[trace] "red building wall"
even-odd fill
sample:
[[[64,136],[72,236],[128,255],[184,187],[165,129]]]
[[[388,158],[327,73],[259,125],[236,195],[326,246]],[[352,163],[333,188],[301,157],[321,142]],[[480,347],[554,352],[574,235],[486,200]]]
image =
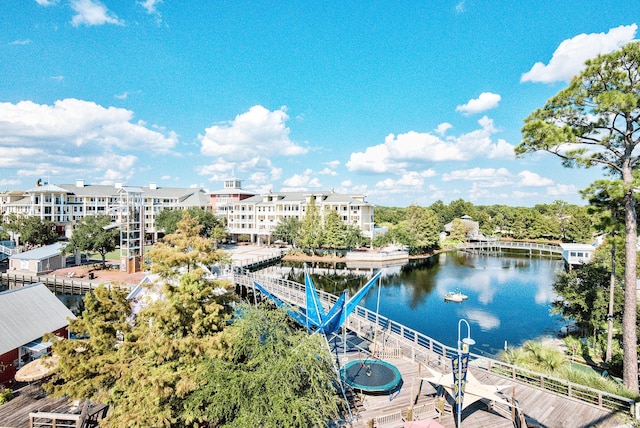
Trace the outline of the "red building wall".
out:
[[[19,347],[0,356],[0,385],[11,386],[14,382],[15,373],[17,372],[16,361],[19,356]],[[56,335],[66,339],[68,336],[68,329],[65,327],[52,332]]]
[[[18,348],[11,351],[0,356],[0,385],[7,385],[14,380],[16,369],[14,363],[18,358]]]

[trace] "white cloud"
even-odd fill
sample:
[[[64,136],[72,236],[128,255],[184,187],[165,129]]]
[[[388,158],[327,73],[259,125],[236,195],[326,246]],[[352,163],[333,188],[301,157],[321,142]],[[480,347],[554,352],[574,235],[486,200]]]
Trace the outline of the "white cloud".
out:
[[[467,161],[477,158],[514,159],[513,147],[503,140],[494,143],[490,137],[498,131],[494,126],[492,120],[485,116],[478,121],[481,128],[458,137],[449,137],[444,139],[428,133],[420,133],[412,131],[396,136],[390,133],[385,139],[385,143],[369,147],[363,152],[353,152],[345,166],[352,172],[386,173],[410,169],[418,169],[426,163],[449,161]]]
[[[26,165],[30,165],[33,160],[43,156],[47,153],[43,150],[38,148],[4,146],[0,145],[0,168],[7,168],[22,167]]]
[[[103,4],[96,0],[70,0],[71,9],[77,14],[72,17],[72,25],[76,27],[83,25],[89,26],[109,24],[118,25],[124,25],[124,21],[120,20],[117,16],[108,10]]]
[[[11,187],[20,185],[21,184],[20,180],[14,179],[7,179],[4,178],[0,179],[0,186],[7,186]]]
[[[358,194],[370,196],[376,192],[369,192],[367,184],[354,185],[349,179],[340,183],[340,187],[334,190],[338,193]]]
[[[60,75],[56,76],[51,76],[50,79],[55,81],[60,82],[63,80],[64,80],[64,76]]]
[[[512,194],[515,199],[527,200],[527,199],[531,200],[535,200],[540,197],[540,194],[536,192],[526,192],[518,190],[513,190]]]
[[[583,69],[586,60],[593,58],[600,54],[605,54],[615,50],[634,39],[637,29],[636,23],[611,29],[606,33],[581,34],[561,42],[547,65],[540,62],[535,63],[532,68],[521,76],[521,82],[535,82],[550,83],[560,81],[568,81]]]
[[[208,181],[219,183],[232,176],[237,176],[248,177],[249,181],[254,183],[254,188],[256,184],[264,187],[280,179],[282,174],[282,168],[274,166],[270,160],[256,156],[241,163],[228,161],[223,158],[217,158],[208,165],[194,167],[195,171],[200,175],[209,176]],[[248,188],[252,187],[249,184]]]
[[[504,184],[512,181],[513,177],[511,173],[505,168],[501,168],[497,169],[493,168],[484,168],[476,167],[476,168],[461,170],[454,170],[448,173],[444,173],[442,176],[442,182],[457,181],[472,181],[476,182],[480,181],[489,183],[493,185],[497,183]]]
[[[313,172],[311,169],[307,169],[301,174],[296,174],[284,180],[283,184],[284,186],[282,190],[285,191],[303,191],[309,188],[317,188],[321,186],[318,179],[315,177],[313,177]]]
[[[146,0],[138,2],[146,11],[149,15],[155,16],[156,23],[159,24],[162,22],[161,14],[157,9],[158,4],[162,3],[162,0]]]
[[[221,156],[228,160],[245,161],[255,157],[292,156],[305,154],[307,149],[296,144],[289,138],[290,129],[284,124],[289,118],[284,107],[272,112],[261,106],[257,105],[250,108],[248,112],[238,115],[234,120],[207,128],[204,136],[198,135],[202,145],[200,153],[210,156]]]
[[[9,43],[11,45],[26,45],[31,43],[33,42],[29,39],[24,39],[20,40],[15,40]]]
[[[345,164],[350,172],[363,172],[384,173],[397,170],[401,168],[403,169],[406,167],[406,163],[402,163],[394,162],[385,143],[381,145],[373,146],[368,147],[364,152],[355,152],[351,154],[349,161]]]
[[[332,160],[334,161],[324,162],[323,164],[332,169],[335,169],[342,163],[338,160]]]
[[[156,6],[161,3],[162,3],[162,0],[144,0],[137,3],[139,4],[150,14],[156,14],[157,10]]]
[[[553,185],[553,180],[547,178],[541,177],[539,174],[526,170],[519,173],[518,176],[520,179],[519,185],[523,186],[536,187],[540,187]]]
[[[208,165],[201,166],[197,166],[195,169],[199,175],[206,175],[210,176],[209,180],[212,181],[221,182],[226,179],[233,175],[234,168],[234,164],[226,162],[222,159],[218,159],[218,160]]]
[[[457,112],[461,112],[465,115],[469,115],[478,113],[486,111],[497,107],[501,98],[500,94],[496,94],[489,92],[485,92],[480,94],[480,95],[477,99],[473,99],[467,102],[467,104],[457,106],[456,109]]]
[[[57,4],[60,1],[58,0],[35,0],[38,4],[45,7]]]
[[[99,177],[104,180],[110,180],[113,172],[120,181],[131,176],[138,158],[131,152],[143,152],[145,156],[170,153],[177,143],[177,135],[172,132],[164,134],[148,128],[143,122],[132,123],[133,111],[112,107],[106,108],[91,102],[74,99],[57,100],[53,105],[36,104],[30,101],[23,101],[16,104],[0,102],[0,166],[16,168],[21,176],[33,176],[46,175],[94,178]]]
[[[400,178],[395,180],[390,178],[377,182],[375,187],[379,189],[385,189],[394,190],[402,188],[412,188],[419,189],[423,187],[424,185],[425,178],[435,177],[436,173],[433,169],[429,169],[421,172],[415,171],[409,171],[403,172]]]
[[[547,188],[547,195],[556,197],[576,194],[578,192],[578,188],[574,185],[569,185],[557,184]]]
[[[319,171],[318,170],[318,175],[322,175],[337,176],[338,174],[337,172],[329,168],[325,168]]]
[[[117,99],[121,99],[122,100],[127,99],[128,95],[128,91],[127,93],[126,91],[121,94],[117,94],[113,96]]]
[[[22,101],[16,104],[0,102],[0,145],[30,147],[42,147],[50,143],[57,152],[63,152],[71,146],[76,148],[85,146],[103,150],[109,148],[146,151],[153,153],[167,153],[177,144],[177,134],[170,132],[167,136],[146,127],[144,122],[131,123],[133,111],[112,107],[105,108],[92,102],[74,99],[57,100],[53,106],[38,104],[28,101]]]
[[[441,136],[445,134],[447,130],[451,129],[454,126],[449,123],[445,122],[439,124],[434,131]]]

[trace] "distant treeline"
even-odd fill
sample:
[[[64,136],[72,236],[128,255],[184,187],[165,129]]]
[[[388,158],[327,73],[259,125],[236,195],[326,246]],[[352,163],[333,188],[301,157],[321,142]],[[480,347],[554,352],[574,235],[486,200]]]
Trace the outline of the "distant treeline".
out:
[[[375,226],[385,226],[390,229],[386,237],[379,236],[376,245],[385,244],[379,241],[402,243],[416,238],[415,233],[426,227],[432,230],[432,236],[435,231],[443,231],[446,224],[456,221],[464,216],[468,216],[479,225],[479,231],[482,235],[522,240],[535,240],[588,243],[592,242],[594,230],[592,218],[588,212],[588,207],[569,204],[563,201],[556,201],[550,204],[539,204],[532,207],[515,207],[503,205],[478,206],[458,198],[447,205],[441,201],[437,201],[428,207],[411,206],[407,208],[376,206],[374,216]],[[416,227],[417,219],[422,219],[423,228]],[[407,236],[408,231],[412,232]]]

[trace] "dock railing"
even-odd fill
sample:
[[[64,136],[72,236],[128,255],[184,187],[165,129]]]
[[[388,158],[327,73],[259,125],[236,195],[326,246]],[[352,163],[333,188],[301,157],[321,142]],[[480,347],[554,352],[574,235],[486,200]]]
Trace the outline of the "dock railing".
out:
[[[377,337],[377,346],[392,348],[402,348],[404,356],[426,365],[437,367],[443,372],[450,369],[451,357],[457,355],[457,349],[443,344],[425,335],[358,305],[347,321],[347,327],[360,336],[370,339]],[[601,408],[631,414],[636,420],[640,419],[639,408],[634,400],[540,373],[470,352],[470,365],[474,367],[513,381],[524,384]],[[292,281],[269,277],[253,273],[238,273],[234,275],[234,282],[252,288],[254,280],[279,297],[292,304],[303,306],[305,297],[305,285]],[[333,294],[318,290],[319,297],[327,308],[333,305],[338,298]]]
[[[77,295],[82,295],[93,290],[102,284],[109,289],[115,288],[128,291],[131,287],[126,284],[113,284],[109,282],[97,281],[81,281],[59,276],[45,276],[25,275],[8,273],[4,273],[0,275],[0,289],[12,289],[33,284],[43,282],[54,294]]]
[[[542,244],[529,242],[517,241],[506,241],[492,240],[490,241],[466,242],[459,245],[455,248],[461,250],[490,251],[511,250],[517,250],[526,251],[540,255],[547,253],[547,254],[562,256],[562,248],[557,245]]]

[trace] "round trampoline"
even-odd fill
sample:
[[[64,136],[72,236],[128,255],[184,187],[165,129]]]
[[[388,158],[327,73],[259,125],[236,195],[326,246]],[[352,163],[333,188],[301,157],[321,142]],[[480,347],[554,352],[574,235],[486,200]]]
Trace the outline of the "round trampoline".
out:
[[[358,359],[349,362],[341,368],[341,375],[343,380],[354,389],[362,391],[366,393],[377,394],[390,393],[400,386],[402,382],[402,378],[398,369],[393,365],[384,361],[378,360],[362,360]]]

